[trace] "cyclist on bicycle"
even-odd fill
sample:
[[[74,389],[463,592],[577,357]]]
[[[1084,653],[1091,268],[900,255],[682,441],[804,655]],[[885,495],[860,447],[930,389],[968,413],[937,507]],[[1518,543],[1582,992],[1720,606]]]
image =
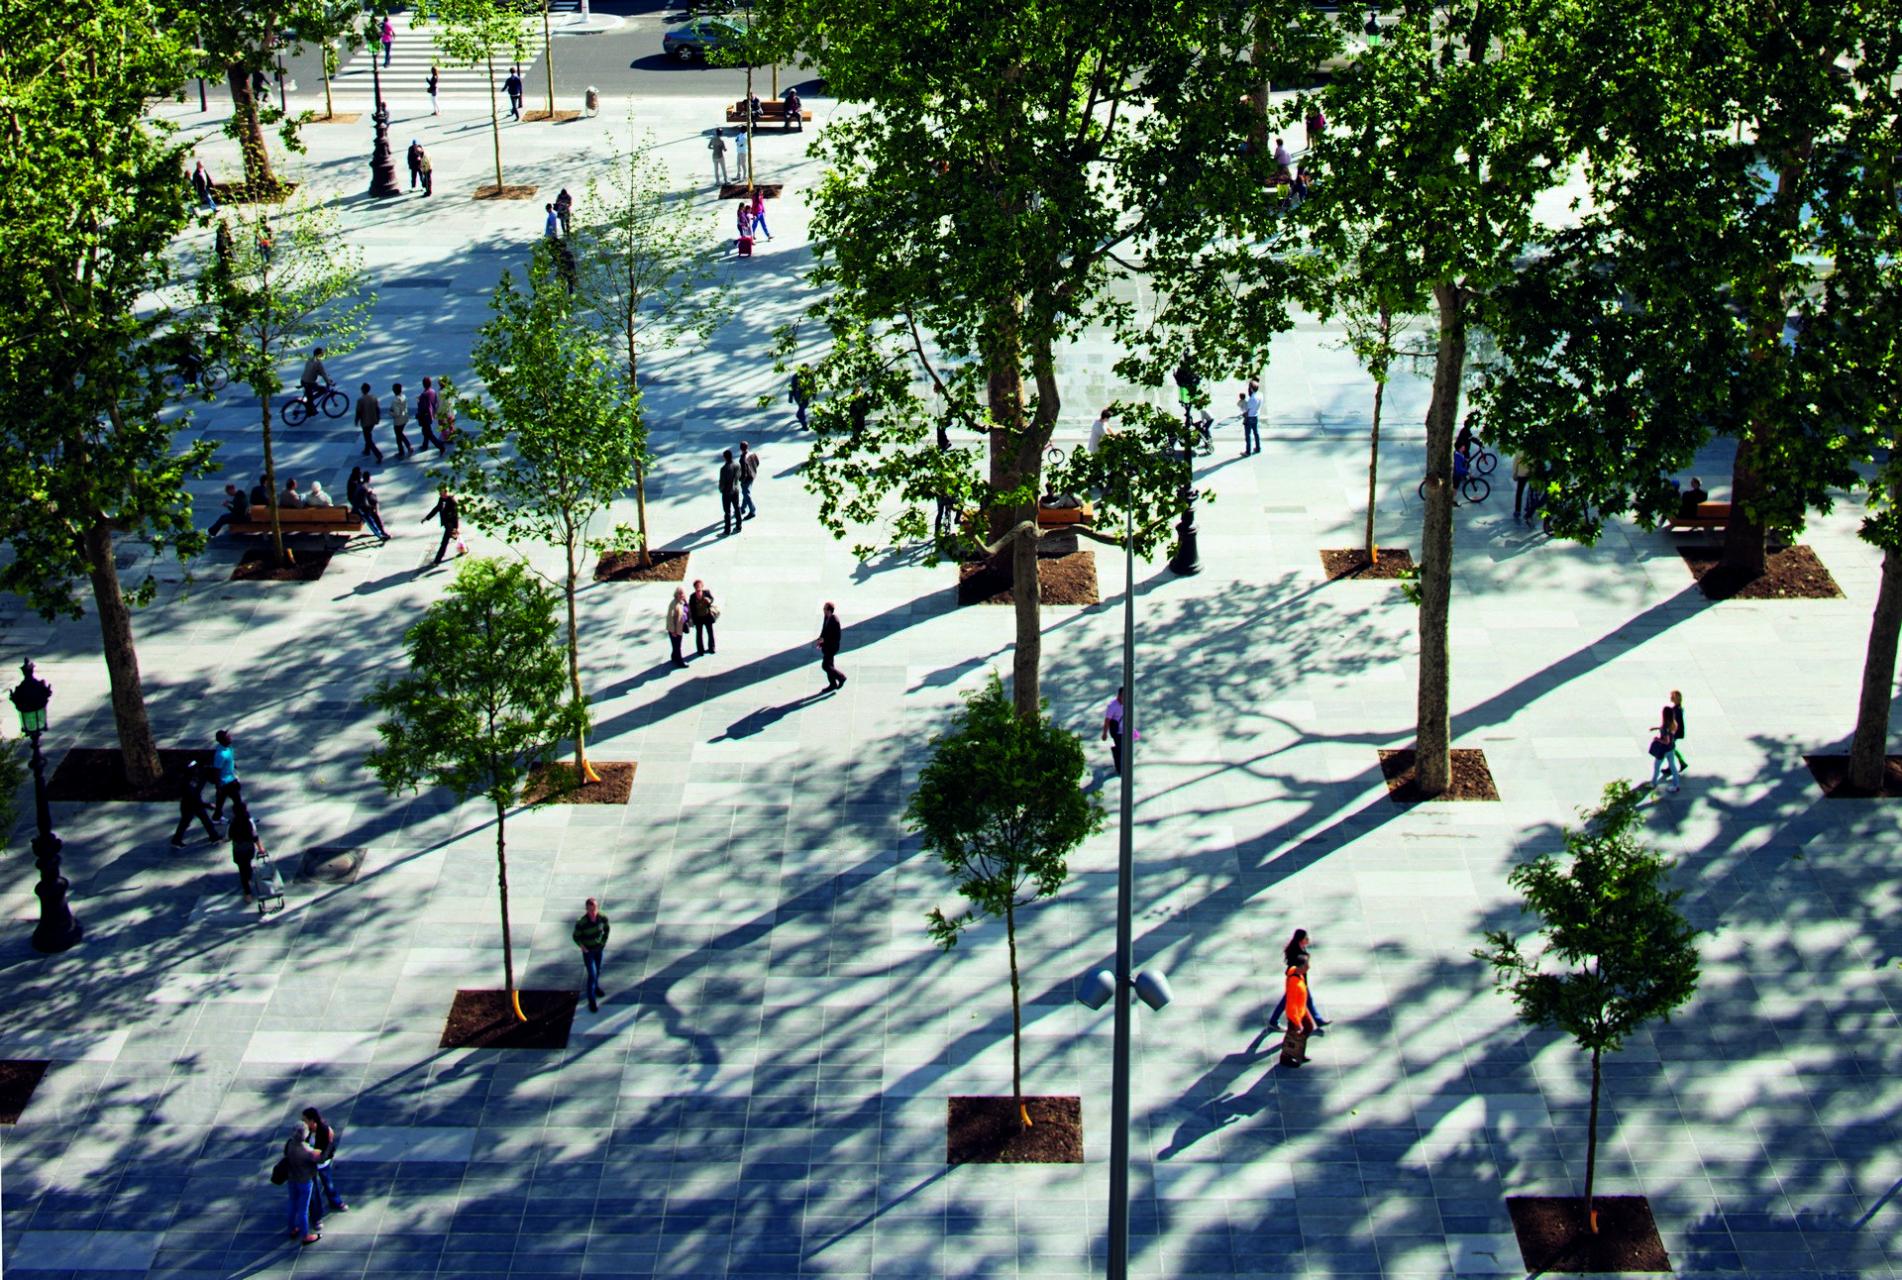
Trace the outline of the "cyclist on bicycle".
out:
[[[180,379],[189,384],[197,384],[201,379],[206,362],[194,334],[186,333],[177,333],[172,336],[172,353],[175,370]]]
[[[323,362],[325,347],[317,346],[307,361],[300,378],[305,404],[313,416],[318,412],[316,396],[317,388],[321,383],[326,389],[334,389],[334,384]]]

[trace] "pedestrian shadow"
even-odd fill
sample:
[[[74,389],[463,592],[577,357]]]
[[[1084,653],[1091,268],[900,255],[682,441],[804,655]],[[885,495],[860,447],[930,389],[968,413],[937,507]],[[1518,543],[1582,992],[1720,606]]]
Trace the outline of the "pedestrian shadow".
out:
[[[735,741],[757,735],[789,714],[828,697],[835,691],[827,688],[780,705],[760,708],[731,723],[725,732],[709,740],[713,742]]]

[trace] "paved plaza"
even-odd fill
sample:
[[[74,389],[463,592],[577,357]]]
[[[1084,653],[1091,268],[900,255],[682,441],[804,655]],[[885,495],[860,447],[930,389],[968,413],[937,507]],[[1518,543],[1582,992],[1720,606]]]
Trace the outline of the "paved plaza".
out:
[[[384,796],[362,765],[376,734],[362,696],[403,664],[401,633],[444,589],[423,466],[392,460],[377,471],[391,542],[356,541],[315,584],[226,583],[241,546],[225,539],[185,566],[122,549],[125,575],[157,574],[159,598],[135,620],[160,745],[197,746],[228,726],[266,839],[288,870],[315,845],[366,850],[352,883],[291,881],[286,911],[262,923],[240,907],[227,847],[168,848],[174,805],[57,806],[84,943],[49,959],[27,946],[36,907],[21,827],[0,904],[0,1056],[54,1060],[20,1124],[0,1133],[8,1277],[1063,1277],[1103,1273],[1112,1019],[1074,1002],[1076,980],[1112,959],[1115,827],[1085,845],[1058,897],[1021,915],[1028,1088],[1083,1097],[1086,1164],[946,1167],[945,1097],[1009,1091],[1010,1009],[1001,930],[983,927],[945,955],[923,927],[948,885],[899,820],[931,735],[991,666],[1009,672],[1010,611],[953,607],[954,570],[899,553],[862,564],[820,528],[769,335],[809,303],[806,197],[821,176],[805,135],[758,143],[761,174],[788,183],[756,260],[727,264],[740,314],[707,345],[662,356],[646,401],[659,460],[649,493],[656,545],[682,546],[723,605],[718,654],[668,670],[660,584],[589,585],[580,602],[596,759],[639,762],[630,804],[523,811],[508,820],[517,970],[526,988],[580,984],[570,925],[591,894],[613,920],[601,1007],[557,1054],[436,1047],[453,991],[501,985],[493,834],[484,804]],[[1149,1277],[1523,1276],[1504,1197],[1581,1189],[1589,1064],[1567,1041],[1525,1033],[1471,951],[1486,928],[1525,928],[1505,879],[1615,778],[1648,778],[1647,730],[1673,687],[1690,717],[1684,790],[1649,808],[1648,836],[1677,858],[1705,969],[1693,1003],[1608,1060],[1599,1191],[1648,1195],[1678,1275],[1902,1277],[1901,895],[1894,809],[1819,797],[1802,755],[1846,748],[1879,566],[1849,501],[1804,535],[1847,593],[1844,600],[1706,603],[1666,536],[1615,525],[1594,548],[1549,542],[1512,521],[1508,493],[1459,511],[1452,644],[1455,745],[1485,749],[1503,802],[1400,807],[1386,800],[1375,753],[1412,739],[1415,611],[1392,584],[1324,582],[1317,550],[1358,542],[1370,388],[1333,331],[1308,323],[1279,338],[1266,377],[1265,452],[1242,460],[1232,382],[1214,384],[1218,447],[1199,467],[1202,574],[1178,579],[1159,558],[1137,564],[1136,964],[1167,970],[1177,1001],[1135,1021],[1134,1269]],[[312,126],[285,171],[334,201],[379,293],[368,342],[330,366],[342,386],[469,374],[466,353],[500,270],[525,263],[555,191],[580,189],[626,112],[612,99],[597,119],[507,130],[508,180],[541,185],[533,202],[472,202],[490,167],[487,111],[399,112],[392,138],[432,149],[436,198],[365,199],[368,126]],[[1096,728],[1120,673],[1122,557],[1100,547],[1101,606],[1046,609],[1044,686],[1056,718],[1085,734],[1106,804],[1120,794]],[[36,659],[55,690],[48,747],[115,744],[95,621],[43,621],[0,598],[0,660]],[[267,1178],[290,1119],[314,1104],[343,1130],[336,1178],[352,1205],[309,1250],[285,1243],[283,1194]],[[1416,546],[1423,379],[1403,375],[1389,392],[1380,541]],[[721,103],[680,97],[635,112],[720,243],[732,208],[709,199],[705,144]],[[1332,1024],[1299,1074],[1275,1068],[1279,947],[1296,925],[1314,931],[1314,995]],[[231,389],[197,416],[227,470],[196,485],[204,525],[226,480],[259,471],[256,406]],[[347,418],[279,432],[277,468],[341,492],[360,445]],[[763,453],[757,524],[719,538],[716,457],[744,437]],[[1115,386],[1105,340],[1067,353],[1063,443],[1075,443]],[[813,644],[824,600],[839,603],[849,686],[826,698]],[[215,136],[202,150],[220,174],[236,171],[233,145]],[[1727,458],[1699,459],[1714,497],[1727,497]]]

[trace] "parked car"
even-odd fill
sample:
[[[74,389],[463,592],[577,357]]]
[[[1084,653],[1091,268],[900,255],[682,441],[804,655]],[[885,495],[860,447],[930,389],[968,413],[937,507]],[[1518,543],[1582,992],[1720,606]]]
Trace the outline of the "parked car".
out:
[[[669,57],[681,62],[696,60],[705,61],[709,51],[738,44],[744,36],[744,29],[738,24],[726,19],[715,17],[701,17],[667,32],[663,35],[663,51]]]

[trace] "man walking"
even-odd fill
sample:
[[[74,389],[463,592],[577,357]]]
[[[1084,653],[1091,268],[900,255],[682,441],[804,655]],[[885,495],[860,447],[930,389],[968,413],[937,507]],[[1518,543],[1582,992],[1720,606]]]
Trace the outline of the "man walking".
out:
[[[373,456],[376,463],[380,465],[383,461],[383,456],[373,437],[373,429],[381,420],[381,412],[378,400],[373,393],[371,383],[360,384],[360,392],[355,409],[355,420],[361,431],[364,445],[363,454]]]
[[[441,564],[451,540],[455,542],[459,557],[468,554],[460,534],[458,503],[447,486],[440,486],[438,501],[424,517],[422,522],[426,523],[433,518],[439,519],[443,532],[439,547],[431,565]]]
[[[173,848],[184,847],[186,833],[193,821],[200,822],[210,842],[216,843],[223,839],[223,832],[217,829],[206,806],[203,794],[206,777],[203,765],[195,759],[188,763],[180,790],[180,818],[170,842]]]
[[[723,130],[716,129],[709,145],[713,167],[713,182],[716,187],[725,186],[730,180],[726,161],[727,147]]]
[[[837,670],[835,663],[842,644],[842,627],[836,615],[834,603],[829,601],[824,604],[821,631],[815,643],[822,653],[822,670],[826,676],[828,692],[835,691],[846,684],[847,678]]]
[[[812,395],[812,375],[809,365],[801,364],[792,376],[789,391],[789,397],[796,406],[796,419],[802,428],[808,427],[808,410]]]
[[[739,459],[741,495],[741,511],[743,518],[756,518],[758,513],[752,497],[752,489],[759,470],[759,454],[750,451],[748,442],[742,441],[739,447]]]
[[[723,511],[723,536],[728,535],[743,527],[744,518],[741,512],[738,490],[740,472],[731,450],[724,450],[718,481]]]
[[[390,413],[399,458],[405,458],[414,452],[405,432],[410,420],[410,406],[403,389],[403,383],[393,383]]]
[[[423,149],[419,139],[413,138],[406,151],[407,164],[410,178],[410,189],[414,191],[421,182]]]
[[[545,213],[544,236],[552,240],[559,238],[560,218],[553,203],[547,203],[545,207]]]
[[[1243,456],[1259,452],[1261,447],[1258,427],[1261,402],[1258,380],[1251,378],[1247,385],[1247,390],[1238,396],[1238,402],[1241,412],[1245,446]]]
[[[610,933],[609,919],[599,911],[597,900],[589,897],[586,901],[584,914],[575,922],[572,935],[582,954],[586,984],[585,990],[590,1012],[598,1012],[598,1001],[606,997],[600,986],[600,976],[605,947]]]
[[[1126,734],[1126,705],[1125,690],[1119,690],[1106,709],[1100,739],[1110,741],[1114,770],[1119,778],[1123,775]]]
[[[503,86],[509,99],[512,119],[520,120],[523,99],[524,85],[518,68],[512,66]]]
[[[213,817],[214,822],[222,822],[225,804],[228,799],[235,800],[238,794],[238,781],[231,733],[224,728],[215,733],[215,746],[212,756],[212,768],[217,780]]]
[[[207,206],[209,210],[215,213],[217,209],[214,191],[214,182],[201,160],[196,162],[191,178],[193,188],[199,200]]]
[[[425,376],[422,380],[422,390],[419,394],[416,405],[416,419],[422,434],[422,448],[434,447],[440,455],[445,449],[444,443],[432,433],[440,406],[440,398],[433,385],[431,377]]]

